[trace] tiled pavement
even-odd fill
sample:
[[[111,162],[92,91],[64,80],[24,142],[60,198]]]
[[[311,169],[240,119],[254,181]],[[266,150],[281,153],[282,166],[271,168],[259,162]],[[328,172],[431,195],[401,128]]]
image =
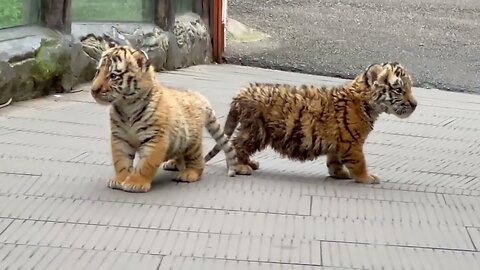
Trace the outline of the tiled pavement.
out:
[[[152,191],[145,194],[133,194],[107,189],[106,180],[113,174],[109,151],[107,107],[94,104],[87,91],[18,103],[0,110],[0,269],[312,269],[480,269],[480,96],[415,88],[414,92],[419,101],[418,109],[410,119],[400,120],[392,116],[382,116],[368,140],[366,150],[369,167],[384,181],[379,185],[360,185],[349,181],[328,179],[323,157],[314,162],[300,163],[281,159],[270,151],[260,153],[261,170],[249,177],[227,178],[221,153],[207,167],[203,179],[197,183],[185,184],[170,181],[171,173],[160,171]],[[159,75],[160,79],[167,85],[188,87],[200,91],[208,97],[220,116],[226,113],[229,101],[239,87],[252,80],[298,83],[341,83],[337,79],[235,66],[213,65],[194,67]],[[205,151],[212,146],[212,140],[206,135]]]

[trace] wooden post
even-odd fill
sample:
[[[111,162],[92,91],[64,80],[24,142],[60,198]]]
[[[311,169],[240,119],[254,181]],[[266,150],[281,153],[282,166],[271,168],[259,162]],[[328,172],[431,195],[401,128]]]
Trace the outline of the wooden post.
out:
[[[63,13],[64,31],[67,33],[71,33],[72,17],[72,8],[71,1],[73,0],[64,0],[63,11],[62,15]]]
[[[223,63],[223,57],[222,59],[224,48],[224,26],[222,20],[222,14],[223,10],[222,5],[222,0],[213,0],[213,7],[211,7],[211,13],[210,21],[212,41],[213,48],[212,52],[213,56],[213,60],[218,63]]]
[[[41,6],[40,11],[42,24],[47,27],[53,29],[58,30],[67,34],[71,33],[71,0],[41,0]]]
[[[154,6],[155,13],[154,14],[154,20],[155,24],[162,28],[164,30],[171,30],[172,27],[175,19],[174,16],[174,7],[172,3],[172,0],[153,0],[155,1]]]
[[[201,0],[203,3],[203,9],[201,14],[199,14],[202,18],[205,24],[209,26],[210,16],[210,9],[211,7],[210,0]]]
[[[177,1],[175,0],[167,0],[167,29],[172,31],[175,20],[175,5],[174,7],[173,1]]]
[[[207,25],[209,25],[210,13],[209,14],[210,6],[210,0],[192,0],[193,6],[193,12],[197,14],[202,18],[203,22]]]

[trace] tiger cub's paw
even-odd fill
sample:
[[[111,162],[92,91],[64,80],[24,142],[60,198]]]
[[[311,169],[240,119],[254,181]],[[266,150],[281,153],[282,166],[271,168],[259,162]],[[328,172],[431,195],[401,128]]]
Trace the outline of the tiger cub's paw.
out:
[[[358,183],[369,184],[379,184],[380,182],[380,181],[379,177],[374,174],[368,174],[366,177],[358,179],[356,179],[354,180]]]
[[[248,163],[248,164],[251,168],[253,170],[258,170],[260,165],[259,166],[259,162],[254,160],[250,160]]]
[[[107,186],[112,189],[122,189],[122,182],[128,177],[128,173],[127,171],[123,171],[107,181]]]
[[[202,174],[202,170],[187,168],[186,169],[181,171],[178,175],[176,179],[177,181],[186,182],[196,182],[196,181],[200,180],[201,174]]]
[[[122,187],[121,182],[115,177],[112,178],[107,181],[107,186],[112,189],[120,189],[121,191]]]
[[[162,168],[165,170],[170,171],[178,171],[179,169],[177,165],[177,162],[173,159],[171,159],[167,161],[162,164]]]
[[[121,183],[121,186],[122,190],[129,192],[138,193],[143,193],[148,192],[151,188],[151,180],[145,178],[137,174],[133,174],[129,176]]]
[[[342,167],[341,169],[334,170],[329,168],[329,174],[332,178],[337,179],[351,179],[350,173],[349,172],[346,168]]]
[[[238,175],[251,175],[253,170],[250,166],[251,165],[240,164],[238,165],[237,165],[235,170]]]

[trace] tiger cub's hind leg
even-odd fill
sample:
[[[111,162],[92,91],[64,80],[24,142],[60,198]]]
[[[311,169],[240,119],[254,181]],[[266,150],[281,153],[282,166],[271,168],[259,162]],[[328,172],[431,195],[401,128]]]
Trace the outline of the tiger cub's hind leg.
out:
[[[341,179],[351,179],[350,174],[348,170],[343,164],[340,157],[335,153],[330,151],[327,155],[327,162],[326,162],[329,173],[329,174],[332,178]]]
[[[250,158],[248,164],[252,169],[253,170],[258,170],[259,168],[259,162],[251,159]]]
[[[180,170],[176,180],[184,182],[194,182],[199,180],[203,172],[204,168],[204,161],[202,153],[202,149],[201,138],[196,140],[194,145],[189,146],[185,152],[184,157],[185,166]]]
[[[242,175],[251,175],[253,171],[259,169],[259,163],[256,161],[250,159],[251,155],[258,151],[260,147],[260,143],[256,137],[251,135],[247,130],[241,130],[238,135],[238,136],[233,139],[232,143],[237,153],[238,164],[236,170],[237,174]]]
[[[358,183],[369,184],[378,184],[381,180],[374,174],[368,172],[365,157],[363,151],[363,145],[354,145],[348,148],[342,155],[342,160],[345,165],[348,169],[352,178]]]

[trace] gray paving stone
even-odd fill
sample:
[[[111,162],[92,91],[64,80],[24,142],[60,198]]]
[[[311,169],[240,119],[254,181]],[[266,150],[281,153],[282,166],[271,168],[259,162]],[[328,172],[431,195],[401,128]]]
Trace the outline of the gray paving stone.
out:
[[[433,226],[445,224],[465,226],[471,224],[474,220],[478,220],[478,213],[465,211],[459,212],[458,208],[451,206],[446,206],[442,203],[436,204],[390,201],[341,198],[312,196],[312,216],[329,216],[342,218],[383,221],[404,222],[418,224],[430,224]],[[468,219],[458,215],[465,212],[472,216]]]
[[[0,244],[0,269],[44,269],[48,270],[57,269],[132,269],[158,269],[163,257],[143,254],[97,251],[77,249],[71,249],[24,245],[6,244]]]
[[[350,181],[329,179],[324,157],[304,163],[282,159],[270,149],[254,155],[261,162],[260,169],[251,176],[226,177],[224,155],[220,154],[207,164],[201,181],[189,184],[171,182],[174,173],[159,170],[151,192],[144,194],[132,194],[106,188],[106,182],[113,174],[109,142],[108,108],[94,103],[85,84],[83,92],[47,97],[16,103],[0,111],[0,268],[74,269],[241,269],[474,269],[479,265],[480,227],[480,169],[479,165],[480,97],[429,89],[414,88],[414,92],[419,102],[418,110],[408,119],[401,120],[392,116],[382,115],[368,139],[365,148],[369,170],[380,176],[383,182],[378,185],[360,185]],[[159,79],[169,86],[190,88],[201,92],[209,99],[223,124],[232,97],[238,89],[251,81],[280,82],[296,84],[339,84],[345,80],[317,76],[224,65],[210,65],[159,73]],[[203,149],[207,151],[214,145],[213,139],[205,132]]]
[[[284,213],[306,215],[310,215],[310,196],[298,194],[283,194],[256,192],[255,191],[245,192],[233,190],[229,190],[219,195],[215,190],[206,190],[182,189],[183,183],[179,184],[175,182],[170,181],[171,177],[162,179],[154,188],[155,192],[151,192],[140,196],[137,194],[130,194],[115,190],[112,190],[106,187],[106,180],[110,176],[112,168],[106,166],[102,166],[105,179],[84,179],[77,177],[63,177],[59,176],[51,177],[40,177],[35,185],[29,190],[28,195],[56,197],[92,200],[121,201],[133,203],[144,203],[190,207],[235,210],[280,213]],[[193,185],[200,185],[202,181],[190,184]],[[256,202],[265,200],[265,204],[259,204]],[[74,169],[80,172],[82,168],[76,168]],[[226,177],[226,171],[222,176],[222,179]],[[183,196],[178,196],[180,191]]]
[[[15,131],[5,135],[0,136],[0,140],[3,144],[20,145],[30,146],[45,149],[47,153],[52,149],[61,150],[71,150],[77,152],[77,154],[81,154],[87,151],[90,152],[95,152],[106,153],[110,150],[107,139],[84,138],[74,137],[69,137],[52,134],[44,134],[25,131]]]
[[[13,219],[1,218],[0,219],[0,234],[2,234],[8,227],[13,221]]]
[[[26,160],[22,158],[8,157],[0,156],[0,173],[37,175],[41,175],[55,177],[58,181],[58,178],[75,177],[81,178],[82,177],[100,177],[104,176],[103,179],[108,179],[112,172],[113,168],[110,166],[91,164],[55,161],[51,160],[31,159],[27,160],[29,165],[28,168],[24,166],[22,161]]]
[[[0,173],[0,194],[21,194],[27,191],[34,183],[34,182],[40,177],[36,175],[14,174]]]
[[[226,234],[237,234],[272,237],[289,238],[300,238],[320,240],[353,242],[411,246],[474,250],[464,226],[449,226],[442,224],[434,224],[426,222],[421,223],[407,220],[391,220],[387,219],[379,220],[370,217],[362,218],[355,216],[349,216],[330,218],[327,211],[324,217],[306,217],[287,215],[241,212],[228,212],[215,210],[195,209],[179,209],[171,228],[175,230],[198,232]],[[213,227],[204,226],[206,217],[211,218],[217,222]],[[341,208],[341,206],[328,205],[328,208]],[[373,208],[373,212],[382,210]],[[381,233],[386,230],[390,233]],[[385,212],[391,210],[386,208]]]
[[[322,258],[324,266],[370,269],[469,269],[473,269],[480,264],[480,254],[476,252],[435,249],[414,248],[394,246],[370,245],[351,243],[322,242]]]
[[[453,209],[452,215],[457,219],[462,220],[465,226],[475,226],[480,227],[480,211],[478,207],[480,203],[480,198],[477,196],[473,196],[455,195],[445,194],[444,197],[446,204]]]
[[[49,121],[39,121],[39,119],[21,118],[10,118],[2,122],[2,127],[8,130],[17,131],[24,131],[37,133],[44,134],[48,134],[59,135],[69,137],[74,137],[98,139],[105,138],[108,136],[108,131],[105,127],[94,125],[85,125],[74,123],[69,122]]]
[[[62,248],[128,252],[132,253],[138,251],[140,247],[131,245],[134,238],[141,238],[154,237],[153,243],[158,245],[151,246],[146,253],[150,254],[184,256],[191,256],[195,248],[191,247],[206,241],[196,241],[196,239],[207,238],[209,234],[172,231],[163,231],[147,229],[127,228],[114,227],[38,221],[29,221],[15,220],[0,236],[0,242],[10,244],[44,246]],[[215,249],[213,258],[219,258],[245,260],[250,260],[247,250],[241,249],[239,244],[243,243],[250,248],[255,248],[250,243],[267,242],[267,250],[262,250],[263,254],[262,261],[285,263],[320,265],[320,241],[289,238],[262,237],[233,235],[218,235],[220,239],[225,239],[228,243],[225,249],[221,248],[221,241],[211,243],[210,248]],[[111,244],[114,239],[121,239],[115,247]],[[95,230],[95,235],[88,230],[89,226]],[[54,238],[50,235],[53,231]],[[141,247],[144,243],[138,243]],[[36,235],[41,237],[32,238]]]
[[[475,249],[475,250],[480,251],[480,227],[468,227],[467,229],[469,234],[471,238],[472,244],[474,245]]]
[[[340,270],[343,268],[336,268],[317,266],[285,264],[281,264],[262,262],[258,262],[235,260],[227,260],[206,258],[190,257],[179,257],[167,256],[164,257],[160,266],[159,270],[180,270],[201,269],[222,270],[226,269],[231,270],[242,270],[246,269],[257,270],[325,270]]]

